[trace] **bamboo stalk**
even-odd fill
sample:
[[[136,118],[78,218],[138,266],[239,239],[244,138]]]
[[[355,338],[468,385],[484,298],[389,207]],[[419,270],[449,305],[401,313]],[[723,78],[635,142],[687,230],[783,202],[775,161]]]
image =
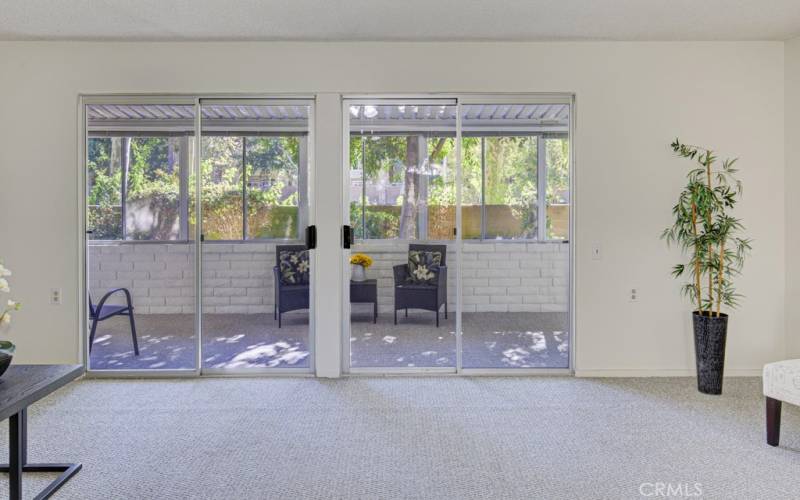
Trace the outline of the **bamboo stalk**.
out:
[[[700,273],[699,252],[697,246],[695,245],[694,273],[698,308],[701,316],[703,311],[702,305],[701,278]],[[697,211],[695,202],[693,200],[692,205],[692,217],[693,233],[696,240],[697,237]]]
[[[705,163],[707,174],[707,185],[710,192],[712,188],[711,161],[711,151],[707,150]],[[712,274],[709,270],[708,277],[708,286],[709,288],[708,293],[710,312],[712,312],[714,300],[713,293],[713,279]],[[707,210],[706,217],[707,226],[706,231],[710,231],[711,227],[711,214],[710,210]],[[712,251],[712,246],[710,242],[707,249],[709,262],[713,254]]]
[[[724,260],[724,256],[725,240],[723,239],[720,245],[719,264],[718,275],[717,306],[716,315],[719,319],[721,310],[722,286],[723,284]]]

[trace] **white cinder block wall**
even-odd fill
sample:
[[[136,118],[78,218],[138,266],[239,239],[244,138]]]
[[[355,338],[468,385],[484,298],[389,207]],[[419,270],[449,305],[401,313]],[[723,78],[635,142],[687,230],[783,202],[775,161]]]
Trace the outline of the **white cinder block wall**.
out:
[[[463,292],[463,312],[519,312],[568,311],[569,245],[564,243],[501,243],[483,242],[479,243],[465,243],[462,254]],[[408,245],[403,243],[381,242],[354,245],[353,252],[364,252],[374,258],[374,264],[367,272],[368,277],[378,279],[379,312],[391,312],[393,307],[393,266],[407,261]],[[456,289],[456,253],[454,245],[448,245],[447,257],[448,273],[448,299],[450,311],[455,311]]]
[[[194,312],[195,285],[194,278],[194,245],[185,243],[99,243],[90,246],[88,267],[90,290],[95,303],[108,290],[118,287],[127,287],[131,292],[137,314],[190,314]],[[275,244],[247,243],[232,244],[208,244],[203,247],[203,295],[204,313],[267,313],[273,311],[274,297],[272,271],[275,260]],[[119,295],[114,303],[119,303]]]
[[[568,308],[569,244],[547,243],[465,243],[463,254],[463,312],[566,312]],[[191,243],[97,243],[89,247],[89,280],[92,297],[95,302],[110,289],[124,287],[131,291],[137,314],[190,314],[194,312],[194,248]],[[229,313],[251,314],[273,312],[274,286],[272,270],[275,262],[275,244],[267,243],[207,243],[203,248],[203,297],[204,313],[214,314]],[[368,271],[368,277],[378,279],[379,312],[391,312],[393,308],[393,266],[407,261],[408,244],[397,242],[357,244],[352,251],[366,253],[374,259],[374,264]],[[449,310],[455,312],[456,284],[456,253],[454,245],[449,245],[447,254]],[[115,296],[114,303],[118,303],[121,296]]]

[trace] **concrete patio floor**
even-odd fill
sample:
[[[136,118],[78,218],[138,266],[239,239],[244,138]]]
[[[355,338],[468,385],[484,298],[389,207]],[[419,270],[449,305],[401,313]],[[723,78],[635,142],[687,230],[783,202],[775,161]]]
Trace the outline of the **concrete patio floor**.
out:
[[[568,315],[564,313],[463,313],[463,367],[468,368],[567,368],[569,357]],[[282,329],[268,314],[206,314],[203,318],[203,368],[222,369],[271,368],[308,368],[310,361],[307,312],[284,314]],[[435,326],[433,313],[413,310],[407,319],[400,311],[398,325],[394,326],[392,314],[381,314],[374,325],[370,314],[359,310],[352,315],[351,364],[352,368],[394,368],[453,367],[456,361],[455,320],[453,314],[446,321],[442,315],[439,329]],[[134,355],[127,318],[117,317],[100,323],[90,359],[90,368],[103,370],[172,369],[192,369],[196,359],[193,316],[180,314],[136,315],[140,355]]]

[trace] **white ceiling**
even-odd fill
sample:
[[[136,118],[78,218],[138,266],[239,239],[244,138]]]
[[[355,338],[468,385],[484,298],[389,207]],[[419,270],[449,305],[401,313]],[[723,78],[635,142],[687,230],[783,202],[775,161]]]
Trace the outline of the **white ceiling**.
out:
[[[223,0],[0,0],[0,40],[217,40],[434,41],[648,40],[786,40],[800,35],[800,0]]]

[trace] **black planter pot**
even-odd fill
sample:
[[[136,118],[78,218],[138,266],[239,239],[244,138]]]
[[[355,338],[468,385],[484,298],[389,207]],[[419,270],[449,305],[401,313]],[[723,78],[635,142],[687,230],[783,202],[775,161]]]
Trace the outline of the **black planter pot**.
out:
[[[694,334],[698,389],[702,393],[716,395],[722,394],[722,389],[728,318],[727,314],[714,315],[700,314],[695,310],[693,317]]]
[[[2,376],[9,367],[11,363],[13,356],[11,353],[1,350],[0,351],[0,376]]]

